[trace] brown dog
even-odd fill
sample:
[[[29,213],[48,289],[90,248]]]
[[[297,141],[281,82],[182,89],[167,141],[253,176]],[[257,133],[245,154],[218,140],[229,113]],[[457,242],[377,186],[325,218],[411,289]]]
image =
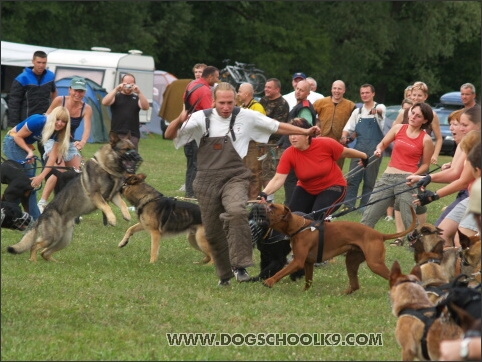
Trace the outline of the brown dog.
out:
[[[421,282],[431,302],[436,303],[437,300],[444,295],[444,291],[440,287],[446,285],[449,281],[444,269],[441,265],[441,257],[443,254],[443,248],[444,242],[442,240],[429,252],[424,251],[415,258],[419,260],[417,264],[420,265],[421,273]]]
[[[128,228],[122,240],[118,245],[120,248],[126,246],[131,236],[140,231],[145,230],[151,235],[151,240],[150,263],[157,262],[160,245],[160,241],[163,236],[178,234],[184,232],[188,232],[188,240],[191,246],[205,254],[203,263],[213,263],[210,248],[205,236],[204,228],[202,224],[200,209],[198,205],[190,202],[179,201],[172,198],[166,197],[151,186],[144,182],[146,174],[133,174],[127,176],[121,191],[122,195],[136,208],[139,221],[138,223]]]
[[[395,333],[396,340],[402,349],[402,360],[407,361],[411,361],[416,358],[419,360],[439,360],[440,355],[439,350],[441,340],[447,340],[461,338],[463,331],[457,324],[446,315],[438,316],[439,312],[429,299],[424,289],[420,284],[421,273],[420,266],[416,265],[408,275],[402,274],[399,263],[395,261],[391,269],[389,282],[390,292],[390,298],[392,306],[392,314],[398,318]]]
[[[472,287],[478,285],[481,281],[481,239],[480,234],[475,235],[469,237],[458,230],[461,247],[460,255],[461,261],[461,273],[467,275],[470,279],[469,286]]]
[[[388,280],[390,272],[385,263],[385,250],[384,241],[404,236],[413,230],[416,224],[416,215],[412,209],[413,220],[409,229],[400,233],[390,234],[383,234],[363,224],[348,221],[322,222],[324,237],[324,245],[320,261],[328,260],[336,256],[346,253],[346,266],[349,279],[349,286],[345,293],[351,293],[359,289],[358,274],[359,265],[366,260],[368,267],[375,273]],[[264,208],[270,228],[290,236],[294,256],[291,262],[273,276],[264,281],[265,285],[271,287],[283,277],[305,267],[305,291],[312,285],[314,263],[317,262],[319,239],[319,225],[312,224],[312,220],[307,219],[291,212],[289,208],[283,205],[270,203],[255,205]]]

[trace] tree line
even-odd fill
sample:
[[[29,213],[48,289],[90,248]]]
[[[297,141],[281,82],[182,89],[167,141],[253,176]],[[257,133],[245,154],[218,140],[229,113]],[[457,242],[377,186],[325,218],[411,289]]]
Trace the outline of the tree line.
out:
[[[349,1],[207,1],[77,1],[73,2],[1,1],[2,40],[44,46],[71,49],[88,50],[94,46],[107,47],[116,52],[138,49],[154,57],[157,69],[168,71],[179,78],[192,78],[192,66],[199,62],[224,68],[223,59],[254,64],[265,72],[266,76],[280,79],[283,87],[282,94],[291,91],[291,74],[300,71],[318,80],[318,92],[329,96],[332,82],[338,79],[344,80],[347,86],[346,98],[359,102],[359,86],[367,82],[376,87],[376,100],[387,104],[400,104],[406,86],[420,79],[429,85],[430,103],[435,104],[442,93],[459,89],[460,85],[467,82],[473,83],[480,94],[481,62],[481,7],[479,1],[381,1],[377,2]]]

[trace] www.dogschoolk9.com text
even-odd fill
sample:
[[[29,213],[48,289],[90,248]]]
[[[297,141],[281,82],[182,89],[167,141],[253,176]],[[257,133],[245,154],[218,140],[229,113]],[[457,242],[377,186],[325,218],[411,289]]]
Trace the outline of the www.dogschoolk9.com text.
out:
[[[345,334],[337,333],[166,333],[169,346],[383,346],[383,342],[382,333],[349,333]]]

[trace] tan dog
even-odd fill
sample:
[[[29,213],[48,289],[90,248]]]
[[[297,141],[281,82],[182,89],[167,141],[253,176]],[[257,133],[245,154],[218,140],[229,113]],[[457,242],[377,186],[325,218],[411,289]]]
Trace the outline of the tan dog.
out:
[[[441,255],[443,255],[443,248],[444,242],[441,240],[434,248],[431,252],[423,252],[418,255],[417,259],[419,260],[417,264],[420,265],[421,273],[421,282],[431,302],[436,303],[437,300],[444,295],[444,291],[438,287],[446,285],[449,281],[444,269],[441,265]]]
[[[150,263],[157,262],[161,237],[168,235],[173,235],[188,231],[188,240],[191,246],[205,254],[203,263],[213,263],[210,247],[206,239],[199,206],[190,202],[179,201],[172,198],[165,197],[151,186],[144,182],[146,175],[142,174],[134,174],[127,177],[121,191],[122,195],[134,206],[136,206],[139,223],[128,228],[122,240],[118,245],[120,248],[126,246],[131,236],[140,231],[145,230],[151,235],[151,240]]]
[[[389,282],[390,292],[390,298],[392,306],[392,314],[398,318],[395,333],[396,340],[402,349],[401,359],[405,361],[411,361],[416,358],[419,360],[439,360],[440,354],[439,355],[440,341],[461,338],[463,332],[461,328],[445,315],[437,318],[438,312],[434,305],[429,299],[424,289],[420,284],[421,273],[420,266],[416,265],[408,275],[402,274],[399,263],[395,261],[391,269]]]
[[[347,221],[323,222],[324,243],[321,261],[328,260],[336,256],[346,253],[346,266],[349,279],[349,286],[345,293],[351,293],[359,289],[358,274],[359,265],[366,260],[368,267],[375,273],[388,280],[390,271],[385,264],[385,250],[384,241],[404,236],[413,230],[416,224],[416,215],[412,209],[413,220],[409,229],[400,233],[390,234],[383,234],[363,224]],[[265,285],[271,287],[283,277],[305,267],[305,291],[311,286],[313,275],[313,265],[317,262],[319,239],[319,231],[316,225],[312,225],[312,221],[291,212],[289,208],[280,204],[259,204],[258,207],[262,207],[266,214],[270,228],[290,236],[292,249],[294,256],[291,262],[273,276],[264,281]]]
[[[467,236],[458,230],[461,247],[460,255],[461,259],[461,273],[467,275],[470,279],[469,286],[473,286],[478,285],[481,281],[481,242],[480,233],[473,236]]]

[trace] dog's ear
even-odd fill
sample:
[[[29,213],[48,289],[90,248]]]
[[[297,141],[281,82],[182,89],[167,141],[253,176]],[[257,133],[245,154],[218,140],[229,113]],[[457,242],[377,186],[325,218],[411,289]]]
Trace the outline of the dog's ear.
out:
[[[411,274],[417,277],[420,282],[422,279],[422,274],[420,265],[416,264],[412,269],[410,273]]]
[[[466,235],[463,233],[458,229],[457,231],[459,236],[460,244],[463,250],[470,247],[470,238]]]
[[[436,227],[436,230],[438,235],[442,235],[443,231],[443,229],[441,229],[438,227]]]
[[[291,211],[287,206],[283,206],[284,210],[283,220],[285,220],[289,218],[290,216],[291,218]]]
[[[401,274],[401,269],[399,264],[398,261],[394,261],[391,268],[390,275],[389,283],[389,287],[392,288]]]
[[[120,139],[117,133],[111,131],[109,134],[109,142],[111,146],[113,148]]]
[[[445,240],[441,240],[432,248],[431,252],[439,255],[443,255],[444,241]]]
[[[137,174],[137,176],[140,181],[144,181],[146,179],[147,175],[143,173],[139,173],[141,174]]]

